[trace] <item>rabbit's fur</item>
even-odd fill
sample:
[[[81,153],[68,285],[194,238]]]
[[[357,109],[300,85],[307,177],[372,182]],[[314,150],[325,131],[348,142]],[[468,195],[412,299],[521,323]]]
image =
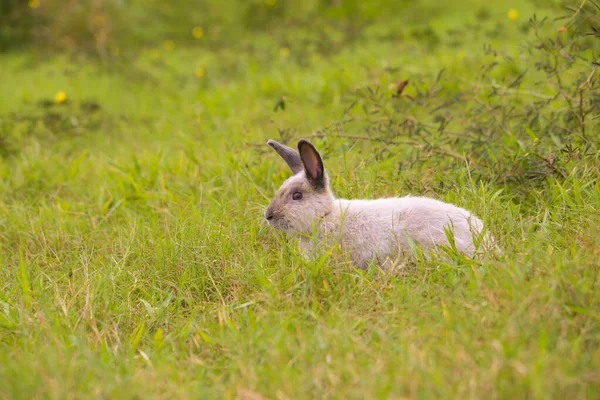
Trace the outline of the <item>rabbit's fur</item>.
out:
[[[481,234],[483,227],[482,221],[465,209],[430,198],[409,196],[398,198],[387,198],[372,200],[356,200],[336,199],[329,186],[329,182],[320,154],[310,142],[303,140],[298,141],[298,151],[269,139],[268,143],[284,159],[294,174],[284,182],[265,212],[265,217],[270,225],[279,230],[296,235],[303,253],[308,257],[316,255],[328,245],[338,245],[356,268],[366,268],[371,262],[385,268],[407,256],[411,251],[411,241],[426,251],[435,249],[440,245],[449,246],[448,234],[452,235],[457,250],[469,256],[476,251],[472,236]]]

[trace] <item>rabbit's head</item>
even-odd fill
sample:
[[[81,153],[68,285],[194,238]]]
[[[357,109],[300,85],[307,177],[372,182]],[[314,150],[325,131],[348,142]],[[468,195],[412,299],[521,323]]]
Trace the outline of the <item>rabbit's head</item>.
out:
[[[301,233],[310,234],[314,224],[331,213],[333,209],[334,197],[329,187],[328,179],[321,156],[310,141],[302,140],[298,141],[298,151],[270,139],[267,144],[273,148],[284,160],[290,168],[294,175],[286,180],[281,186],[265,213],[265,217],[268,223],[275,228],[290,233]]]

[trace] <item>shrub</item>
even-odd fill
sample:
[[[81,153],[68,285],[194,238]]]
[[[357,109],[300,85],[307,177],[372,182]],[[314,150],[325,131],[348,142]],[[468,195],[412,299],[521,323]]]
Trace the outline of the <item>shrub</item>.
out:
[[[475,179],[509,188],[514,194],[526,196],[549,179],[567,180],[571,174],[586,173],[587,169],[578,169],[577,164],[582,161],[594,165],[600,145],[600,90],[597,71],[600,60],[600,6],[583,2],[581,7],[569,8],[573,13],[557,21],[540,20],[534,15],[523,28],[528,34],[529,41],[520,50],[518,58],[486,46],[483,50],[490,59],[473,82],[454,82],[442,70],[435,78],[419,76],[393,87],[391,94],[378,87],[366,87],[357,91],[342,118],[316,135],[328,138],[340,138],[345,141],[373,143],[378,157],[398,157],[398,163],[410,163],[413,168],[423,165],[429,167],[434,163],[447,166],[450,160],[468,164]],[[590,173],[598,174],[597,168]],[[438,183],[443,185],[443,176]]]
[[[241,0],[224,3],[218,0],[181,0],[174,2],[133,0],[125,2],[116,0],[31,0],[27,2],[20,0],[8,0],[0,5],[0,24],[0,50],[24,45],[30,41],[45,48],[70,50],[105,56],[115,47],[122,46],[136,47],[161,45],[166,40],[187,43],[194,41],[192,34],[193,27],[200,26],[206,30],[212,42],[229,44],[233,38],[240,38],[252,32],[274,31],[273,38],[284,42],[292,39],[287,37],[287,26],[307,24],[317,27],[332,23],[347,37],[357,38],[361,28],[371,19],[406,9],[409,1],[381,0],[377,2],[316,0],[301,2],[285,0]],[[320,35],[314,42],[327,41],[328,35]]]

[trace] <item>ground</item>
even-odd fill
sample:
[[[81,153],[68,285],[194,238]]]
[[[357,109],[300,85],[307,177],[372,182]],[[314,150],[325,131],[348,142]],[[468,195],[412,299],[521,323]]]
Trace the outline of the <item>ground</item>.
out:
[[[588,101],[592,111],[586,121],[565,118],[555,123],[521,121],[534,109],[550,121],[564,109],[559,103],[534,103],[554,95],[555,86],[537,87],[535,81],[553,81],[559,74],[536,69],[527,49],[535,40],[528,18],[550,16],[540,31],[553,37],[576,29],[555,17],[572,13],[557,5],[496,1],[461,1],[448,5],[426,0],[417,7],[408,3],[400,15],[379,15],[361,25],[357,35],[336,25],[321,27],[327,44],[307,25],[280,26],[209,45],[211,31],[189,28],[191,40],[114,47],[104,56],[23,48],[0,54],[0,247],[0,398],[240,398],[245,399],[360,398],[599,398],[600,389],[600,184],[598,178],[597,97],[585,97],[597,83],[589,57],[598,56],[597,43],[561,79],[563,86],[576,85],[574,115],[581,117]],[[473,261],[449,251],[450,260],[418,261],[398,274],[356,270],[327,258],[304,262],[292,240],[266,226],[262,213],[289,171],[265,143],[270,138],[292,144],[300,137],[311,139],[323,152],[334,192],[341,197],[428,195],[466,207],[481,217],[504,251]],[[497,85],[516,97],[503,97],[496,103],[478,91]],[[388,121],[403,121],[412,134],[390,134]],[[498,61],[493,81],[481,79],[484,68]],[[407,79],[408,84],[400,94],[397,81]]]

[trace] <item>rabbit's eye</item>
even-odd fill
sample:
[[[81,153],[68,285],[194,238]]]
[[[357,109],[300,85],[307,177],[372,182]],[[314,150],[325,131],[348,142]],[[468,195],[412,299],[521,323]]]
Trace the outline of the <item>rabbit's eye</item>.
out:
[[[302,193],[298,192],[294,192],[292,196],[292,199],[295,200],[301,200],[302,198]]]

